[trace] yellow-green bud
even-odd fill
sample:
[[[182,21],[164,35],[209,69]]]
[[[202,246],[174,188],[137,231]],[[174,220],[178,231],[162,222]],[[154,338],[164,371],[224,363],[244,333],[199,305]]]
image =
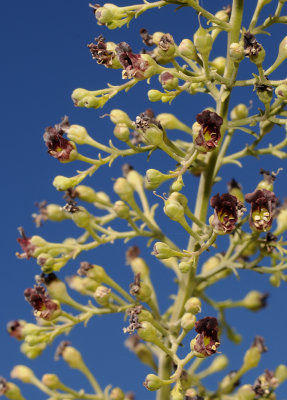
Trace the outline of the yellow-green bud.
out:
[[[177,88],[178,86],[179,81],[177,77],[174,76],[170,73],[166,71],[163,71],[159,76],[159,81],[162,85],[162,87],[166,90],[173,90]]]
[[[143,302],[147,302],[151,297],[151,289],[149,285],[141,281],[140,284],[140,288],[138,292],[135,295],[137,299],[138,300]]]
[[[275,376],[280,384],[286,380],[287,378],[287,367],[285,365],[281,364],[276,368],[275,372]]]
[[[112,122],[117,125],[118,124],[124,124],[128,126],[128,127],[132,127],[132,122],[127,113],[119,109],[112,109],[109,115]]]
[[[117,179],[116,180],[113,187],[114,191],[121,199],[125,201],[130,201],[128,200],[133,199],[133,193],[134,191],[132,186],[128,183],[127,179],[121,177]]]
[[[175,46],[173,37],[168,33],[167,34],[163,34],[158,43],[157,51],[160,56],[164,58],[170,58],[174,56],[175,52]]]
[[[250,54],[249,58],[251,62],[252,62],[256,65],[258,65],[258,66],[262,64],[265,58],[266,53],[261,44],[261,50],[256,54]]]
[[[83,100],[82,99],[90,94],[90,91],[87,90],[82,88],[78,88],[73,91],[72,96],[73,101],[77,101],[76,102]]]
[[[157,170],[153,169],[149,169],[146,171],[145,180],[145,188],[150,190],[154,190],[155,189],[163,183],[169,179],[169,176],[164,174]]]
[[[201,312],[201,302],[199,298],[195,297],[190,297],[186,302],[184,306],[185,311],[194,314],[196,314]]]
[[[164,34],[163,32],[155,32],[154,34],[153,32],[152,38],[152,42],[156,45],[158,45],[161,39]]]
[[[224,73],[226,62],[226,58],[221,56],[220,56],[218,57],[217,57],[213,60],[210,62],[211,66],[215,68],[216,69],[218,74],[222,75]]]
[[[195,33],[193,37],[194,41],[194,44],[199,53],[204,55],[208,55],[210,52],[212,48],[213,41],[211,36],[208,32],[207,30],[202,27],[200,27]]]
[[[178,267],[181,273],[187,273],[191,270],[192,264],[189,262],[183,261],[178,264]]]
[[[239,43],[231,43],[230,47],[229,48],[229,54],[231,59],[236,63],[237,63],[243,60],[245,56],[245,54],[244,47]]]
[[[46,386],[51,389],[56,389],[59,387],[60,381],[57,375],[55,374],[44,374],[42,377],[42,383]]]
[[[170,186],[170,192],[177,192],[181,191],[184,186],[184,183],[182,177],[183,176],[179,176]]]
[[[195,60],[197,57],[196,47],[190,39],[183,39],[179,45],[178,48],[178,50],[181,56],[188,58],[192,60]]]
[[[65,361],[69,366],[70,368],[77,369],[81,370],[81,369],[83,365],[83,361],[81,353],[78,350],[71,346],[67,346],[63,349],[62,354],[62,356]]]
[[[151,391],[154,391],[159,389],[163,386],[163,382],[162,381],[159,377],[154,374],[148,374],[146,377],[145,382],[143,383],[146,388]]]
[[[125,395],[121,388],[119,387],[115,387],[117,388],[113,388],[110,394],[110,400],[124,400],[125,396]]]
[[[77,272],[81,275],[84,275],[91,279],[92,279],[99,283],[105,282],[109,282],[108,281],[109,278],[104,268],[98,265],[93,264],[89,264],[85,262],[82,262],[80,268]],[[89,266],[88,267],[88,268],[85,267]]]
[[[124,174],[126,178],[128,183],[131,185],[134,190],[139,192],[140,191],[142,190],[143,186],[144,179],[142,175],[135,170],[133,169],[128,169],[128,173]],[[128,167],[129,168],[130,168],[129,164]]]
[[[78,176],[67,178],[69,177],[59,176],[61,175],[54,177],[53,185],[57,190],[61,191],[65,191],[77,185],[83,178]]]
[[[196,321],[196,318],[194,314],[190,313],[184,313],[181,319],[181,326],[183,330],[189,331],[193,329]]]
[[[114,212],[115,212],[118,217],[124,219],[128,219],[130,215],[130,211],[129,207],[126,203],[121,200],[117,201],[116,201],[113,207]]]
[[[280,286],[281,280],[280,278],[280,274],[272,274],[269,279],[270,284],[275,287],[277,288]]]
[[[253,368],[257,367],[260,361],[261,357],[261,352],[259,348],[255,346],[252,347],[246,351],[244,358],[244,361],[243,368],[248,370]]]
[[[154,244],[153,253],[158,259],[167,259],[171,257],[173,257],[177,255],[177,252],[169,247],[166,243],[162,242],[157,242]]]
[[[45,349],[46,345],[45,343],[40,343],[37,345],[30,346],[28,343],[25,342],[21,344],[20,348],[21,352],[27,356],[28,358],[33,359],[39,356],[42,352]]]
[[[152,89],[150,90],[149,90],[147,94],[148,94],[148,97],[149,101],[154,102],[160,101],[163,95],[163,93],[158,90]]]
[[[141,321],[141,327],[137,330],[139,337],[145,341],[149,342],[156,343],[159,341],[160,336],[161,336],[159,332],[151,323],[147,321],[143,321],[142,323]]]
[[[208,368],[208,370],[210,373],[210,374],[221,371],[227,367],[228,365],[228,357],[222,354],[215,357],[212,362]]]
[[[90,225],[91,220],[91,216],[85,208],[81,206],[80,208],[79,206],[79,210],[74,213],[72,213],[72,219],[77,226],[81,228],[85,228]]]
[[[119,123],[115,125],[113,133],[116,138],[121,141],[126,142],[128,141],[130,136],[130,132],[128,126],[124,123]]]
[[[11,378],[18,379],[24,383],[33,383],[33,382],[35,378],[34,372],[29,368],[27,366],[21,365],[16,365],[11,372]]]
[[[178,201],[169,198],[169,199],[165,201],[164,210],[165,213],[171,220],[176,221],[180,221],[183,217],[184,219],[184,208]]]
[[[46,284],[47,290],[51,298],[57,300],[61,303],[69,304],[71,301],[71,299],[67,291],[66,284],[62,281],[57,278],[52,280]]]
[[[275,89],[275,93],[278,98],[283,100],[287,100],[287,86],[286,84],[282,84],[280,85]]]
[[[163,136],[164,134],[162,129],[154,124],[152,124],[144,131],[141,132],[146,142],[151,145],[158,146],[162,144],[163,140]]]
[[[97,8],[96,13],[96,17],[98,22],[105,25],[113,22],[113,20],[116,20],[120,18],[122,13],[119,7],[115,5],[110,3],[106,3],[101,7]]]
[[[261,309],[265,306],[266,296],[258,291],[254,290],[248,293],[242,301],[242,305],[248,309],[252,311],[257,311]]]
[[[87,202],[92,203],[96,201],[97,199],[97,195],[95,191],[90,187],[83,185],[78,185],[76,189],[77,195],[81,200]]]
[[[241,103],[239,104],[233,108],[230,114],[231,120],[237,120],[242,119],[248,117],[248,109],[246,105]]]
[[[56,222],[60,222],[66,219],[67,219],[67,215],[59,205],[55,204],[48,204],[45,208],[45,215],[46,215],[48,220]]]
[[[99,304],[103,306],[107,306],[109,303],[111,289],[101,285],[102,286],[98,286],[94,294],[94,298]]]
[[[87,140],[89,137],[88,133],[85,127],[78,125],[72,125],[68,128],[67,133],[67,137],[71,140],[78,144],[84,144],[88,141]]]
[[[6,382],[5,392],[3,393],[5,397],[11,400],[24,400],[24,398],[21,393],[20,388],[15,384],[11,382]]]
[[[237,392],[237,396],[238,400],[253,400],[255,397],[255,393],[250,384],[246,384],[239,388]]]
[[[84,295],[87,295],[91,293],[89,292],[94,292],[100,284],[97,282],[87,277],[82,277],[75,275],[66,278],[68,284],[71,289],[75,290]]]
[[[219,19],[224,22],[228,22],[229,20],[229,16],[225,9],[221,10],[220,9],[217,13],[216,11],[215,17]],[[214,22],[213,25],[216,25]]]
[[[181,193],[176,192],[172,192],[169,197],[169,199],[174,200],[180,203],[184,209],[185,209],[188,203],[188,200],[186,196]]]

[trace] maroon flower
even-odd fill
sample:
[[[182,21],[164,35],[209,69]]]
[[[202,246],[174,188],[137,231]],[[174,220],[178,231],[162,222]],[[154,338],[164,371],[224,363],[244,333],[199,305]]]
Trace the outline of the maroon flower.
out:
[[[23,321],[16,320],[8,322],[7,326],[7,330],[10,336],[11,336],[19,340],[23,340],[23,335],[22,331],[24,326]]]
[[[147,61],[143,59],[140,54],[134,54],[131,47],[125,42],[121,42],[116,48],[116,52],[120,62],[124,69],[123,77],[129,79],[135,78],[138,79],[144,79],[144,73],[149,65]]]
[[[195,339],[194,350],[199,353],[206,357],[216,353],[218,346],[219,348],[220,342],[218,336],[218,323],[216,317],[206,317],[197,321],[195,324],[195,330],[198,334]]]
[[[247,31],[244,35],[244,45],[245,55],[246,57],[255,56],[262,50],[262,46],[258,43],[254,35]]]
[[[114,57],[116,56],[115,52],[107,50],[107,46],[104,38],[101,34],[99,37],[95,38],[96,44],[95,43],[91,43],[87,45],[91,53],[92,57],[92,58],[96,60],[98,64],[102,64],[106,67],[108,68],[112,66]]]
[[[24,292],[25,299],[28,301],[35,311],[35,315],[46,320],[50,320],[54,315],[55,311],[59,308],[58,304],[56,303],[47,295],[44,287],[35,284],[34,288],[27,288]]]
[[[249,223],[252,229],[260,231],[266,231],[270,229],[272,225],[273,211],[274,207],[278,202],[278,200],[274,193],[268,190],[264,189],[258,189],[251,193],[246,194],[245,198],[248,203],[251,203],[251,209],[249,219]]]
[[[139,32],[143,42],[146,46],[150,46],[149,47],[154,45],[153,38],[153,36],[148,33],[147,29],[143,28],[142,29],[141,27],[140,32]]]
[[[213,217],[211,224],[214,228],[214,229],[220,233],[229,233],[233,231],[238,220],[242,215],[246,209],[242,203],[234,196],[228,193],[221,195],[217,194],[210,199],[210,205],[215,209]]]
[[[63,137],[64,132],[70,125],[67,117],[65,116],[60,124],[57,124],[53,127],[47,127],[43,136],[44,141],[48,149],[48,153],[53,157],[63,162],[70,160],[70,153],[74,148],[70,141]]]
[[[28,259],[33,256],[36,246],[31,243],[31,238],[28,238],[25,234],[24,229],[21,227],[18,228],[18,229],[21,235],[21,238],[17,238],[17,240],[21,247],[24,253],[21,254],[17,253],[16,254],[18,258],[26,258]]]
[[[203,150],[208,152],[213,150],[216,148],[221,137],[220,130],[223,120],[218,114],[209,110],[205,110],[197,115],[196,118],[197,123],[201,125],[201,128],[197,134],[195,138],[195,144],[203,149]]]

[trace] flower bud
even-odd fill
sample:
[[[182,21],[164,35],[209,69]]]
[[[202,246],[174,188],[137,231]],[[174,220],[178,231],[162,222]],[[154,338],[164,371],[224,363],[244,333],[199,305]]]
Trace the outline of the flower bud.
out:
[[[180,203],[184,209],[185,209],[188,203],[188,200],[186,196],[181,193],[176,192],[172,192],[169,197],[170,200],[174,200]]]
[[[160,389],[163,385],[163,383],[161,379],[157,376],[154,374],[148,374],[146,377],[145,381],[143,384],[148,390],[153,391]]]
[[[162,87],[166,90],[173,90],[177,88],[179,82],[177,77],[173,76],[170,72],[166,71],[164,72],[162,72],[159,76],[159,81],[162,85]]]
[[[214,60],[210,61],[210,65],[215,68],[218,74],[223,75],[225,68],[226,62],[226,58],[221,56],[217,57]]]
[[[24,383],[33,383],[33,382],[35,378],[34,372],[29,368],[27,366],[21,365],[16,365],[11,372],[11,378],[18,379]]]
[[[65,191],[77,185],[83,178],[83,177],[76,176],[68,178],[63,176],[59,176],[61,175],[54,177],[53,185],[57,190],[61,191]]]
[[[110,400],[123,400],[125,399],[125,395],[121,388],[117,387],[116,387],[112,389],[110,395]]]
[[[153,253],[158,259],[167,259],[171,257],[177,256],[178,252],[170,248],[166,243],[161,242],[157,242],[154,244]]]
[[[242,301],[242,305],[248,309],[252,311],[257,311],[265,307],[268,295],[266,294],[267,293],[263,294],[255,290],[253,290],[248,293]]]
[[[4,381],[4,378],[0,378],[1,382],[0,383],[0,396],[3,395],[7,398],[11,400],[25,400],[21,393],[20,388],[15,384],[11,382]]]
[[[278,380],[280,384],[286,380],[287,378],[287,367],[285,365],[281,364],[276,368],[275,372],[275,376]]]
[[[246,105],[241,103],[242,104],[239,104],[233,108],[230,114],[230,117],[232,121],[246,118],[247,116],[248,118],[248,109]]]
[[[130,215],[130,209],[128,205],[124,202],[120,200],[118,201],[116,201],[113,207],[114,212],[115,212],[118,217],[124,219],[128,219]]]
[[[57,375],[55,374],[44,374],[42,377],[42,383],[49,388],[54,390],[55,389],[59,388],[60,381]]]
[[[174,57],[175,51],[175,46],[173,37],[168,33],[162,35],[158,43],[158,45],[157,50],[159,55],[165,59],[169,59]]]
[[[152,89],[148,91],[148,99],[152,102],[156,102],[161,100],[163,95],[163,93],[158,90]]]
[[[55,204],[48,204],[45,208],[45,210],[47,217],[48,220],[56,222],[60,222],[66,219],[67,219],[67,215],[59,205]]]
[[[269,85],[261,84],[259,84],[255,86],[256,90],[256,93],[260,101],[261,101],[265,104],[269,104],[271,102],[273,94],[273,87]]]
[[[116,180],[113,187],[114,191],[123,201],[127,201],[127,202],[132,199],[133,199],[133,193],[134,191],[132,186],[128,183],[127,179],[121,177],[117,179]]]
[[[239,388],[237,392],[237,396],[238,400],[253,400],[255,397],[255,393],[250,384],[246,384]]]
[[[260,361],[261,357],[261,352],[259,348],[255,346],[252,347],[246,351],[244,358],[244,361],[243,368],[247,370],[257,367]]]
[[[184,219],[184,208],[178,201],[171,199],[169,199],[165,201],[164,210],[165,213],[171,220],[179,222],[183,217]]]
[[[142,191],[144,178],[143,177],[143,176],[134,169],[128,164],[124,164],[122,168],[123,172],[123,175],[126,177],[127,181],[132,187],[135,191],[140,192]]]
[[[28,343],[25,342],[21,344],[20,349],[23,354],[25,354],[25,356],[31,359],[34,359],[40,355],[46,347],[46,345],[45,343],[41,343],[37,345],[30,346]]]
[[[282,84],[280,85],[275,89],[275,93],[278,98],[282,100],[287,100],[287,86],[286,84]]]
[[[77,226],[81,228],[85,228],[88,227],[91,221],[92,217],[85,208],[81,206],[80,208],[79,206],[79,210],[72,214],[72,219]]]
[[[181,326],[183,330],[189,331],[193,329],[196,321],[196,318],[194,314],[190,313],[184,313],[181,319]]]
[[[281,274],[272,274],[269,279],[270,284],[273,286],[277,288],[280,287],[281,280],[280,275]]]
[[[65,346],[61,354],[66,363],[68,364],[70,368],[81,370],[84,364],[83,361],[81,353],[78,350],[71,346],[67,345],[68,346]]]
[[[148,321],[144,321],[142,322],[141,323],[141,327],[137,330],[139,337],[145,341],[155,343],[155,344],[159,341],[160,335],[159,331],[149,322]]]
[[[209,55],[210,52],[212,48],[213,41],[211,36],[207,31],[207,30],[200,26],[200,27],[195,33],[193,37],[194,41],[194,44],[199,53],[205,55]]]
[[[130,136],[130,132],[128,127],[126,124],[122,123],[119,123],[115,125],[113,133],[116,138],[121,141],[126,142],[128,141]]]
[[[97,8],[95,15],[99,24],[103,25],[107,25],[113,22],[113,20],[121,19],[121,11],[120,7],[110,3],[106,3],[101,7]]]
[[[190,39],[183,39],[179,45],[178,48],[178,50],[181,56],[188,58],[192,60],[195,60],[197,57],[196,47]]]
[[[283,40],[281,42],[279,46],[278,53],[278,55],[273,65],[265,72],[267,76],[268,75],[274,71],[287,57],[287,36],[285,36]]]
[[[107,282],[109,278],[104,268],[98,265],[92,264],[87,263],[89,262],[81,262],[80,267],[78,271],[78,274],[82,276],[86,276],[91,279],[99,283]]]
[[[261,50],[256,54],[251,54],[249,57],[250,61],[254,63],[255,65],[260,66],[263,62],[265,58],[266,53],[263,47],[261,45]]]
[[[78,187],[77,185],[76,191],[77,197],[83,201],[90,203],[92,203],[96,201],[97,199],[97,195],[95,191],[90,187],[83,185],[79,185]]]
[[[192,264],[189,262],[183,261],[178,264],[178,267],[181,273],[187,273],[191,270]]]
[[[184,186],[184,182],[183,181],[182,176],[179,176],[170,186],[170,192],[180,192]]]
[[[55,274],[51,274],[47,276],[45,284],[46,283],[47,290],[51,298],[65,304],[70,304],[71,300],[71,298],[68,293],[67,290],[66,286],[64,282],[57,278]]]
[[[84,144],[88,141],[87,140],[89,137],[87,130],[83,126],[77,125],[72,125],[68,128],[67,133],[67,137],[71,140],[77,144]]]
[[[94,298],[99,304],[103,306],[107,306],[109,303],[111,289],[101,285],[102,286],[98,286],[94,294]]]
[[[82,99],[90,94],[90,91],[87,90],[82,88],[78,88],[73,91],[72,96],[73,101],[76,102],[81,101]]]
[[[209,373],[212,374],[223,370],[224,369],[228,366],[228,359],[226,355],[220,354],[214,358],[212,362],[208,368]]]
[[[117,125],[118,124],[124,124],[128,126],[128,127],[132,127],[132,122],[127,113],[119,109],[112,109],[109,115],[112,122]]]
[[[164,174],[157,170],[153,169],[149,169],[146,171],[145,180],[145,188],[149,190],[153,190],[160,186],[163,183],[169,179],[170,179],[169,175]]]
[[[90,295],[91,292],[95,292],[95,291],[100,284],[91,279],[87,277],[82,277],[75,275],[66,278],[68,284],[70,288],[77,291],[83,295]]]
[[[201,302],[199,298],[195,297],[190,297],[186,302],[184,306],[185,311],[189,313],[196,314],[201,312]]]
[[[239,43],[231,43],[230,47],[229,48],[229,54],[231,59],[236,63],[238,63],[244,59],[245,55],[244,47]]]

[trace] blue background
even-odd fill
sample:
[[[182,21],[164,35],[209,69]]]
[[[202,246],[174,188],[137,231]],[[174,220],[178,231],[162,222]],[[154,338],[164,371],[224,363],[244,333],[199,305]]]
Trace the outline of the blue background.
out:
[[[138,32],[142,26],[151,31],[171,32],[178,44],[183,38],[191,37],[198,26],[197,16],[192,9],[187,8],[174,12],[174,6],[148,12],[132,23],[129,28],[113,31],[98,26],[87,1],[67,0],[43,2],[15,0],[1,4],[1,131],[1,176],[2,180],[1,211],[1,284],[0,374],[8,378],[14,364],[25,364],[32,367],[39,377],[46,372],[57,372],[64,383],[73,382],[76,389],[89,387],[79,373],[68,369],[62,360],[56,363],[52,359],[58,340],[37,360],[28,360],[20,353],[18,343],[7,335],[4,324],[11,319],[24,319],[33,322],[31,307],[24,301],[23,290],[34,285],[33,276],[40,271],[35,261],[17,260],[14,253],[19,250],[16,240],[18,226],[23,226],[28,236],[38,233],[49,240],[62,241],[68,234],[77,236],[79,232],[69,221],[58,225],[49,222],[37,230],[30,215],[37,210],[33,203],[43,200],[64,205],[61,193],[56,192],[51,183],[56,175],[73,176],[76,169],[84,169],[83,164],[61,164],[47,154],[42,138],[45,127],[59,122],[62,116],[69,115],[71,123],[85,125],[92,136],[106,144],[112,136],[113,126],[108,118],[98,118],[114,108],[122,108],[133,118],[151,105],[146,96],[147,87],[144,81],[127,94],[122,93],[107,103],[103,110],[91,110],[73,107],[70,95],[75,88],[81,87],[93,90],[106,87],[107,83],[121,84],[121,71],[111,71],[93,61],[86,46],[102,32],[108,41],[128,41],[136,53],[143,47]],[[269,351],[264,355],[258,369],[248,374],[250,384],[265,368],[274,369],[278,364],[287,362],[286,339],[286,284],[275,290],[268,282],[268,277],[242,272],[240,281],[233,276],[226,281],[215,286],[210,292],[214,299],[223,300],[227,298],[241,299],[251,288],[271,293],[269,307],[255,314],[241,309],[228,312],[229,320],[244,337],[241,345],[237,347],[224,338],[220,351],[232,357],[230,369],[238,369],[245,351],[256,334],[264,335]],[[155,395],[143,388],[142,383],[149,369],[141,365],[124,346],[125,337],[121,328],[126,325],[121,316],[115,315],[92,319],[87,329],[81,326],[74,329],[69,337],[73,344],[83,352],[83,357],[103,387],[110,383],[136,393],[136,400],[154,399]],[[260,168],[276,171],[279,166],[285,168],[276,181],[275,192],[282,200],[286,194],[286,162],[268,156],[259,161],[250,157],[243,161],[244,168],[229,166],[222,171],[222,181],[215,186],[213,193],[226,192],[226,182],[233,177],[243,184],[245,193],[253,191],[260,178],[258,173]],[[132,278],[131,270],[126,265],[122,242],[106,246],[92,254],[84,255],[81,259],[103,265],[126,289]],[[174,112],[182,121],[191,126],[197,113],[212,105],[208,96],[183,94],[172,105],[157,103],[151,104],[155,112]],[[142,249],[150,266],[153,280],[161,294],[160,299],[162,308],[169,304],[169,293],[175,293],[173,277],[146,249],[143,241],[135,241]],[[110,170],[105,165],[99,173],[83,182],[109,194],[114,202],[117,198],[112,191],[113,178],[119,177],[123,161],[118,159]],[[268,55],[264,64],[266,70],[276,58],[278,45],[286,33],[286,28],[282,26],[270,29],[274,36],[261,36],[257,39],[263,44]],[[146,168],[157,168],[164,172],[175,165],[165,156],[156,151],[146,165],[144,156],[139,160],[126,160],[144,175]],[[186,244],[186,236],[179,226],[163,218],[162,206],[157,212],[163,228],[173,232],[173,238],[183,248]],[[252,113],[256,113],[258,103],[251,89],[236,89],[231,100],[232,105],[254,99]],[[193,206],[196,194],[197,179],[190,179],[184,192]],[[237,132],[234,139],[233,150],[240,149],[251,140],[246,133]],[[242,62],[240,77],[248,79],[256,69],[247,59]],[[29,399],[43,399],[47,396],[26,385],[22,393]],[[218,38],[211,58],[225,54],[224,34]],[[219,0],[211,2],[205,0],[202,4],[214,13],[226,4]],[[78,260],[66,267],[60,277],[72,275],[78,267]],[[247,3],[244,18],[246,26],[256,1]],[[285,133],[283,128],[272,131],[272,141],[280,140]],[[286,63],[272,75],[273,79],[284,77]],[[277,2],[273,1],[266,7],[265,16],[274,11]],[[287,399],[285,385],[278,391],[280,399]],[[156,78],[151,81],[150,88],[160,88]],[[217,374],[211,381],[212,388],[221,375]],[[210,311],[206,305],[201,316],[209,315]],[[118,5],[128,5],[131,1],[117,1]],[[177,133],[171,132],[170,137],[175,138]],[[158,201],[150,194],[151,201]],[[162,192],[167,191],[169,187],[163,187]],[[221,239],[223,251],[225,241]],[[269,138],[262,144],[268,144]],[[114,139],[115,144],[122,146]]]

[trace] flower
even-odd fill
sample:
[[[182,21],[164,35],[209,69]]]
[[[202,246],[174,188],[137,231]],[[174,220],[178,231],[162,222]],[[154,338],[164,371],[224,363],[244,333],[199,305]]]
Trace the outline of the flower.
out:
[[[25,299],[28,301],[35,311],[35,315],[46,320],[50,320],[54,315],[56,310],[60,309],[59,308],[58,304],[48,297],[46,293],[45,288],[39,285],[35,285],[34,288],[27,288],[24,292]]]
[[[211,224],[214,228],[214,230],[220,233],[229,233],[233,231],[238,220],[246,210],[242,202],[238,200],[238,198],[228,193],[226,193],[221,195],[217,194],[210,199],[210,205],[215,209]]]
[[[105,67],[110,68],[121,68],[121,66],[118,60],[117,59],[115,49],[116,45],[114,43],[110,42],[106,43],[104,38],[103,35],[100,35],[96,38],[95,39],[96,43],[91,43],[87,45],[91,53],[92,57],[92,58],[96,60],[98,64],[103,64]]]
[[[221,137],[220,130],[223,120],[217,113],[209,110],[205,110],[197,115],[196,118],[197,123],[200,125],[200,129],[196,133],[194,140],[196,145],[205,151],[211,151],[216,148]]]
[[[278,200],[274,193],[266,189],[256,189],[253,193],[249,193],[245,195],[246,201],[251,204],[251,209],[249,219],[249,223],[252,228],[259,231],[266,231],[270,229],[272,225],[272,214],[274,206],[277,204]]]
[[[267,352],[268,349],[266,345],[265,344],[264,338],[261,336],[258,335],[256,336],[255,337],[251,347],[257,347],[259,349],[260,353]]]
[[[63,162],[70,160],[70,154],[74,148],[74,147],[70,141],[63,137],[66,129],[70,126],[69,121],[66,115],[62,120],[60,124],[57,124],[53,127],[50,126],[46,128],[45,132],[43,136],[44,141],[48,149],[48,153],[53,157]]]
[[[258,53],[262,50],[262,46],[258,43],[254,35],[248,31],[244,33],[244,44],[245,56],[249,57],[258,55]]]
[[[209,356],[216,353],[218,346],[219,348],[220,342],[218,336],[218,323],[216,317],[206,317],[199,320],[195,324],[195,330],[198,334],[195,339],[194,351],[201,354],[205,357]]]
[[[143,28],[141,28],[139,32],[143,42],[146,46],[152,46],[156,43],[153,42],[153,36],[148,33],[147,29]]]
[[[269,395],[278,387],[279,383],[278,379],[275,376],[273,372],[267,369],[265,369],[264,374],[263,374],[257,378],[252,388],[256,395],[256,399],[260,397],[265,398],[269,398]]]
[[[15,338],[19,340],[23,340],[23,335],[24,321],[15,320],[13,321],[8,322],[7,326],[7,330],[10,336]]]
[[[17,238],[17,240],[21,247],[24,253],[21,254],[17,253],[16,254],[18,258],[26,258],[28,259],[33,256],[36,247],[31,241],[32,238],[28,238],[25,233],[23,228],[21,227],[18,228],[18,229],[21,235],[21,237],[19,238]]]

